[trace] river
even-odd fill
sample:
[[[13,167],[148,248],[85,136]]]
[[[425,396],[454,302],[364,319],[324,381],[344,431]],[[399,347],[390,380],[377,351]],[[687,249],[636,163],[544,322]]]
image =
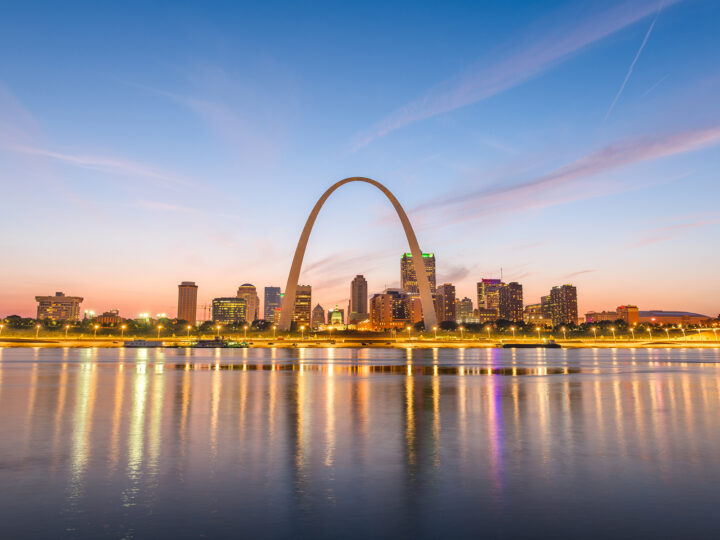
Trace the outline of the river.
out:
[[[716,498],[720,487],[720,349],[588,349],[564,350],[440,349],[251,349],[237,350],[0,348],[0,516],[5,538],[170,538],[224,537],[461,538],[525,536],[587,537],[714,536],[720,527]]]

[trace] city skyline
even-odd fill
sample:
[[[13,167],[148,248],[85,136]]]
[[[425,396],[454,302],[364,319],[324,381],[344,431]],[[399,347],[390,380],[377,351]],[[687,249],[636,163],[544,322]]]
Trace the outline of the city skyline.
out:
[[[200,286],[199,306],[230,295],[243,283],[283,286],[298,232],[314,201],[328,184],[354,173],[377,178],[398,196],[415,226],[421,248],[437,255],[437,283],[454,283],[458,297],[475,298],[474,285],[483,276],[522,283],[525,299],[535,302],[553,285],[571,282],[580,289],[578,312],[608,309],[630,302],[651,309],[679,309],[715,316],[720,294],[715,272],[720,258],[713,246],[720,226],[716,205],[720,107],[716,98],[720,76],[712,52],[720,42],[713,30],[720,6],[700,0],[620,3],[558,2],[541,10],[529,5],[453,5],[440,12],[417,6],[411,22],[402,7],[368,4],[366,13],[347,18],[347,6],[332,7],[321,22],[288,5],[289,20],[303,20],[302,41],[295,25],[268,26],[273,14],[258,6],[243,12],[178,6],[170,21],[161,9],[148,9],[141,18],[132,9],[48,5],[32,12],[33,27],[17,23],[31,17],[27,5],[9,5],[0,24],[0,50],[16,52],[0,56],[0,180],[5,188],[0,208],[10,225],[0,240],[5,264],[0,265],[0,315],[34,315],[33,296],[60,290],[85,297],[84,306],[100,313],[117,307],[124,314],[175,312],[177,283],[190,279]],[[299,282],[313,284],[313,301],[326,306],[347,306],[349,276],[364,274],[372,292],[399,286],[395,260],[408,248],[389,205],[374,190],[355,185],[337,193],[319,216]],[[371,29],[374,43],[347,43],[339,55],[332,46],[339,30]],[[120,52],[113,47],[121,27],[130,20],[140,25],[140,36]],[[42,29],[59,21],[65,31],[52,37]],[[166,30],[160,38],[151,29],[161,23]],[[59,91],[47,95],[47,80]],[[681,279],[683,287],[666,286]]]

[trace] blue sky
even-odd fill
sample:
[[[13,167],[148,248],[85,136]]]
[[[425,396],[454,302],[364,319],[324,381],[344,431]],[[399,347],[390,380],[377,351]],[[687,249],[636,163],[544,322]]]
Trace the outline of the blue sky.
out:
[[[307,3],[137,2],[10,3],[0,19],[0,211],[3,215],[0,315],[34,313],[33,296],[58,290],[85,296],[84,307],[99,310],[117,307],[128,317],[142,311],[174,313],[177,282],[198,281],[201,303],[233,293],[240,283],[283,286],[296,240],[313,203],[332,182],[350,176],[368,176],[387,184],[409,211],[424,250],[436,252],[439,278],[456,284],[459,296],[474,296],[475,281],[500,274],[524,283],[526,303],[534,302],[553,285],[568,282],[578,285],[581,312],[635,302],[643,309],[684,309],[715,315],[720,311],[718,268],[720,129],[720,4],[707,0],[628,2]],[[313,285],[315,302],[346,305],[351,277],[365,273],[371,293],[399,283],[399,257],[407,244],[389,204],[368,185],[350,185],[337,192],[322,211],[311,240],[301,281]]]

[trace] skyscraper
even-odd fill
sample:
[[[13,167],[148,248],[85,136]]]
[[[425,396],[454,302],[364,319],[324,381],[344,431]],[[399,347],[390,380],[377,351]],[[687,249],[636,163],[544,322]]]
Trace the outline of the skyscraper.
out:
[[[501,279],[484,279],[477,283],[477,296],[478,308],[494,310],[496,315],[499,315],[499,290],[505,285]]]
[[[325,315],[324,308],[319,304],[314,307],[312,311],[311,325],[313,328],[317,328],[321,325],[325,325]]]
[[[348,320],[348,324],[365,320],[368,318],[368,295],[367,282],[363,275],[356,275],[351,284]]]
[[[80,317],[80,311],[79,307],[83,297],[67,296],[62,292],[56,292],[54,296],[36,296],[35,298],[38,303],[37,316],[37,320],[66,321],[78,321]]]
[[[312,302],[311,291],[312,287],[309,285],[298,285],[296,291],[296,295],[293,314],[293,320],[298,326],[309,326],[311,323],[311,300]]]
[[[514,322],[519,322],[523,320],[523,290],[522,285],[516,282],[511,282],[499,289],[499,297],[498,312],[499,318]]]
[[[456,306],[456,321],[462,323],[466,322],[473,317],[473,303],[471,299],[465,296],[463,299],[457,301]]]
[[[246,283],[238,287],[237,298],[243,298],[246,302],[246,310],[247,322],[251,323],[258,318],[259,306],[259,298],[257,294],[257,291],[254,285]]]
[[[567,284],[560,286],[554,286],[550,292],[550,306],[553,325],[568,324],[577,324],[578,315],[577,300],[577,290],[575,286]]]
[[[263,319],[267,321],[273,321],[276,308],[281,308],[282,298],[280,287],[269,286],[264,288],[264,311]]]
[[[435,305],[437,318],[438,322],[449,321],[455,322],[456,317],[455,286],[450,283],[446,283],[436,288],[435,299]]]
[[[194,282],[184,281],[178,285],[178,296],[177,319],[184,320],[193,325],[196,323],[197,317],[197,295],[198,287]]]
[[[404,253],[401,259],[401,288],[409,294],[414,295],[419,294],[419,289],[413,261],[411,253]],[[431,293],[435,293],[436,287],[436,263],[434,253],[423,253],[422,255],[427,276],[430,283]]]
[[[212,319],[214,323],[223,324],[237,324],[247,322],[246,311],[246,302],[244,298],[232,297],[224,297],[220,298],[216,298],[212,300]]]

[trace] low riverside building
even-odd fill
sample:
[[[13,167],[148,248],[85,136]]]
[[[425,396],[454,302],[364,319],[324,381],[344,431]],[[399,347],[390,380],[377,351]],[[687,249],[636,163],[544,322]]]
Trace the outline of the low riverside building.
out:
[[[119,324],[121,320],[119,314],[119,310],[115,309],[107,311],[96,317],[96,322],[103,326],[115,326]]]
[[[585,314],[585,322],[590,323],[610,322],[614,322],[620,318],[617,312],[613,311],[601,311],[603,312],[590,311]]]
[[[229,297],[221,297],[212,300],[212,319],[214,323],[221,324],[235,324],[247,321],[246,312],[247,305],[245,298]]]
[[[85,299],[75,296],[67,296],[62,292],[56,292],[54,296],[36,296],[35,298],[38,303],[37,316],[37,320],[64,321],[79,321],[80,317],[80,303]]]
[[[374,330],[385,330],[395,328],[404,328],[410,323],[410,317],[408,303],[408,295],[401,289],[387,289],[382,293],[373,295],[370,300],[370,317],[371,325]]]
[[[650,311],[639,311],[639,323],[645,323],[666,325],[669,324],[676,325],[701,324],[705,323],[712,318],[710,316],[690,312],[678,311],[671,311],[654,310]]]
[[[638,306],[634,305],[624,305],[622,306],[618,306],[616,310],[618,318],[622,320],[629,325],[635,325],[639,323],[639,311]]]

